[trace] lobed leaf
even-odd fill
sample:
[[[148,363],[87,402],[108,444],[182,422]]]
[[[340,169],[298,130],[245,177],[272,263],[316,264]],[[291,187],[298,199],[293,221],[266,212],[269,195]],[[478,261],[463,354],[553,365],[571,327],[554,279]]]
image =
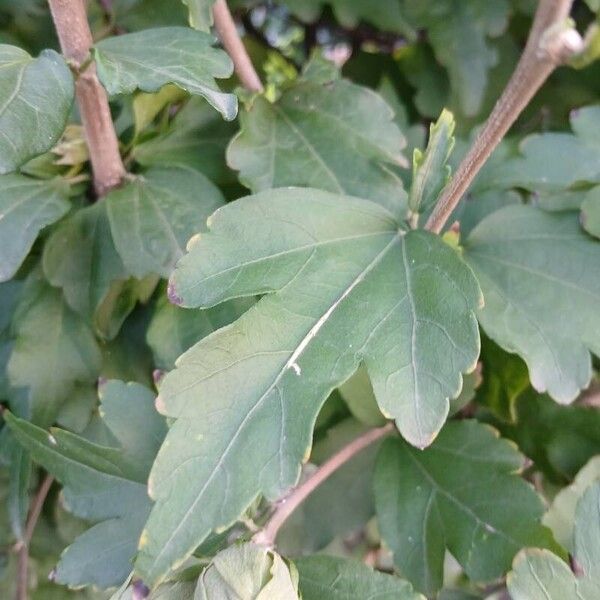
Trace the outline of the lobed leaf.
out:
[[[531,206],[513,205],[489,215],[472,231],[465,244],[464,258],[474,270],[484,293],[485,306],[477,316],[486,334],[507,351],[519,354],[527,363],[532,384],[540,392],[547,391],[556,401],[569,403],[589,384],[592,372],[590,351],[600,356],[600,339],[597,334],[600,323],[597,307],[600,296],[600,246],[581,231],[576,214],[549,214]]]
[[[396,216],[400,216],[406,208],[406,197],[400,177],[393,171],[394,165],[406,164],[401,152],[406,142],[400,130],[394,122],[392,110],[376,92],[343,80],[324,83],[301,79],[283,93],[279,100],[273,103],[262,97],[255,98],[249,110],[240,114],[241,130],[228,147],[227,160],[229,165],[240,172],[240,181],[253,192],[284,186],[307,186],[341,194],[347,194],[374,200],[390,210]]]
[[[498,437],[495,431],[474,421],[453,421],[446,425],[435,442],[425,452],[419,452],[401,440],[391,439],[384,442],[380,451],[375,472],[375,491],[377,515],[381,535],[394,554],[394,562],[418,589],[431,596],[442,587],[445,549],[449,550],[473,582],[490,581],[502,575],[507,570],[514,555],[526,545],[552,545],[551,535],[540,523],[543,510],[542,502],[531,487],[517,475],[524,459],[513,446]]]
[[[231,298],[264,293],[268,294],[233,324],[210,335],[180,357],[175,370],[163,379],[157,404],[162,412],[175,420],[150,475],[149,490],[156,503],[141,544],[137,565],[146,580],[154,584],[191,552],[212,529],[229,526],[260,492],[273,501],[297,482],[301,460],[306,459],[315,418],[326,397],[365,361],[380,409],[396,421],[403,435],[421,448],[431,443],[447,416],[450,398],[460,392],[462,372],[474,368],[480,345],[473,311],[481,300],[476,280],[456,252],[434,235],[416,230],[403,235],[390,213],[374,203],[315,190],[283,189],[248,197],[219,209],[210,219],[208,232],[194,242],[171,278],[171,297],[187,306],[207,307]]]
[[[214,38],[206,33],[183,27],[163,27],[107,38],[97,43],[93,50],[99,78],[110,95],[131,93],[137,89],[147,92],[155,92],[168,83],[173,83],[189,93],[203,97],[228,120],[234,119],[237,112],[237,98],[232,94],[220,92],[214,78],[229,78],[233,71],[232,61],[224,51],[213,48]]]

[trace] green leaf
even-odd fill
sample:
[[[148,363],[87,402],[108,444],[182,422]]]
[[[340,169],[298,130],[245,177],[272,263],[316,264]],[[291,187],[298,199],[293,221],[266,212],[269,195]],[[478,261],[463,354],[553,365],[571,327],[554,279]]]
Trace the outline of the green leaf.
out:
[[[413,176],[409,199],[409,209],[416,213],[428,213],[433,207],[440,193],[450,179],[451,170],[447,163],[454,146],[454,136],[455,122],[452,113],[444,109],[436,123],[431,125],[428,143],[425,152],[415,148],[413,159]]]
[[[197,342],[218,329],[233,322],[252,306],[253,300],[249,298],[233,300],[206,310],[188,310],[179,308],[169,302],[165,292],[159,298],[147,331],[147,341],[152,350],[156,367],[167,371],[174,368],[177,358]]]
[[[543,512],[543,504],[531,487],[517,475],[525,460],[510,443],[499,438],[493,429],[473,421],[455,421],[447,424],[430,448],[421,453],[399,439],[391,439],[383,443],[377,462],[375,477],[376,508],[381,535],[393,552],[396,565],[418,589],[429,595],[440,589],[443,583],[444,554],[447,548],[461,565],[469,578],[477,582],[489,581],[501,576],[508,568],[513,557],[525,545],[551,545],[551,535],[539,522]]]
[[[588,191],[582,198],[581,209],[581,221],[584,228],[587,232],[600,239],[600,186],[597,186]]]
[[[132,570],[131,560],[134,555],[139,536],[151,506],[147,496],[145,483],[148,471],[166,430],[165,422],[154,410],[154,393],[138,384],[128,384],[111,380],[100,389],[101,413],[104,422],[118,443],[117,447],[100,446],[69,432],[54,428],[49,433],[6,412],[6,422],[17,439],[31,454],[32,458],[62,483],[65,504],[75,515],[96,523],[76,539],[63,554],[56,570],[56,581],[74,587],[90,585],[106,588],[120,585]]]
[[[285,5],[300,18],[306,21],[315,21],[326,4],[331,6],[338,21],[346,28],[353,29],[357,27],[360,21],[366,21],[385,31],[392,31],[409,35],[414,34],[406,19],[400,3],[383,0],[372,0],[367,5],[361,0],[285,0]]]
[[[482,345],[481,358],[483,374],[483,382],[477,397],[480,402],[490,408],[495,416],[508,422],[516,421],[516,402],[523,393],[531,390],[531,386],[526,365],[520,357],[514,354],[510,354],[504,351],[486,336],[482,336]]]
[[[250,109],[240,114],[241,131],[229,147],[227,154],[228,165],[240,171],[240,181],[253,192],[284,186],[304,186],[371,199],[380,203],[395,215],[401,215],[405,209],[406,196],[399,177],[393,170],[394,166],[407,164],[401,153],[406,141],[393,119],[393,112],[381,97],[374,91],[343,80],[322,84],[301,80],[284,92],[275,104],[262,97],[255,98]]]
[[[26,393],[25,406],[15,397],[10,399],[20,407],[19,413],[42,426],[48,426],[53,422],[61,406],[73,391],[77,383],[90,383],[96,380],[100,367],[100,352],[94,336],[86,323],[66,305],[60,291],[52,289],[43,280],[32,278],[23,291],[23,298],[13,320],[14,344],[7,367],[10,384],[15,388],[25,388]]]
[[[189,93],[202,96],[228,120],[234,119],[237,112],[237,100],[234,95],[220,92],[214,78],[229,78],[233,71],[231,60],[224,51],[211,47],[215,40],[211,35],[183,27],[164,27],[107,38],[96,44],[93,50],[100,80],[110,95],[131,93],[137,89],[147,92],[155,92],[168,83],[173,83]]]
[[[456,252],[434,235],[418,230],[403,235],[392,215],[375,203],[314,190],[287,189],[270,191],[224,206],[209,219],[209,232],[195,241],[171,278],[171,298],[187,306],[207,307],[231,298],[264,293],[268,294],[233,324],[205,338],[179,358],[176,369],[162,380],[158,402],[161,412],[176,419],[150,476],[149,490],[156,503],[136,565],[148,581],[155,583],[192,551],[212,529],[225,527],[235,520],[260,492],[273,501],[297,481],[301,460],[306,459],[315,418],[331,390],[346,380],[364,360],[382,412],[396,419],[403,436],[422,448],[432,442],[448,414],[449,398],[460,393],[461,373],[474,368],[479,349],[479,336],[473,312],[481,298],[477,282]]]
[[[570,188],[582,184],[600,184],[600,167],[597,158],[600,147],[600,106],[591,106],[572,111],[570,121],[573,133],[559,132],[552,132],[530,135],[522,141],[519,148],[521,155],[507,161],[496,169],[495,175],[497,180],[507,187],[519,187],[538,192],[548,192]]]
[[[507,27],[510,5],[507,0],[498,0],[492,3],[485,0],[476,0],[469,2],[457,0],[430,0],[426,2],[419,0],[407,0],[406,4],[415,7],[418,13],[417,22],[422,23],[428,27],[428,38],[434,50],[437,60],[448,69],[453,104],[457,104],[465,115],[471,117],[477,115],[481,107],[488,82],[488,73],[498,60],[497,50],[489,44],[488,38],[500,36]]]
[[[300,600],[298,596],[298,577],[294,567],[287,565],[279,555],[265,548],[249,543],[228,548],[217,555],[205,571],[200,575],[193,600],[225,600],[231,598],[242,600]]]
[[[58,140],[64,129],[73,103],[74,91],[73,79],[70,70],[61,56],[52,50],[44,50],[36,60],[20,48],[0,43],[0,96],[2,100],[0,104],[0,174],[4,174],[15,170],[28,160],[49,150]]]
[[[201,31],[209,32],[213,22],[213,16],[212,12],[213,6],[216,0],[182,0],[183,4],[188,7],[189,15],[189,22],[191,27]]]
[[[531,389],[519,396],[515,403],[513,412],[514,424],[496,423],[502,435],[514,440],[525,454],[534,461],[536,467],[544,472],[552,481],[563,484],[571,480],[589,459],[600,452],[600,411],[592,407],[576,406],[567,407],[558,405],[546,396],[537,394]]]
[[[600,594],[600,482],[588,488],[577,506],[574,530],[574,553],[576,562],[582,573],[576,577],[567,564],[550,552],[540,550],[528,549],[519,554],[508,577],[507,586],[513,600],[563,600],[569,598],[581,600],[596,600]]]
[[[177,86],[168,84],[162,87],[155,93],[148,93],[140,92],[136,94],[132,102],[132,106],[134,122],[134,139],[137,140],[140,133],[150,125],[161,111],[167,106],[184,100],[188,97],[186,93]]]
[[[363,600],[367,599],[388,600],[424,600],[423,596],[413,590],[411,584],[404,580],[390,575],[378,572],[358,561],[321,555],[317,555],[297,559],[295,563],[299,573],[300,580],[299,585],[303,600]]]
[[[77,211],[64,220],[48,239],[44,248],[43,261],[43,269],[48,280],[53,286],[62,288],[66,300],[72,308],[87,319],[92,320],[98,309],[108,296],[113,283],[128,279],[128,274],[117,251],[111,233],[106,201],[103,200]]]
[[[573,544],[573,525],[575,521],[576,508],[579,501],[588,487],[593,483],[600,480],[600,456],[595,456],[580,470],[572,484],[564,488],[556,495],[543,519],[543,523],[552,530],[555,538],[560,544],[572,553],[574,551]]]
[[[11,330],[11,324],[13,316],[20,299],[23,285],[21,281],[16,280],[12,280],[4,283],[0,283],[0,400],[6,400],[9,396],[11,392],[6,370],[7,365],[12,351],[13,343],[13,336]]]
[[[366,368],[361,365],[354,375],[340,386],[339,391],[353,416],[360,422],[372,427],[384,425],[385,419],[379,409],[371,383]]]
[[[167,131],[140,143],[133,148],[132,155],[136,161],[145,166],[187,166],[202,172],[218,185],[229,184],[237,180],[234,173],[225,163],[225,151],[227,146],[237,129],[234,123],[224,121],[209,106],[203,98],[192,97],[176,115]]]
[[[0,248],[0,281],[6,281],[13,277],[30,250],[40,231],[45,227],[60,219],[69,209],[69,204],[65,197],[62,187],[55,181],[39,181],[17,174],[0,176],[0,237],[2,241]]]
[[[486,305],[477,315],[486,334],[507,351],[519,354],[528,365],[532,385],[539,391],[547,391],[558,402],[569,403],[589,384],[591,376],[591,351],[600,356],[600,339],[595,333],[600,325],[598,306],[600,298],[600,245],[581,232],[576,214],[550,214],[530,206],[509,206],[488,216],[474,229],[466,242],[464,257],[475,272],[483,290]]]
[[[32,467],[32,463],[28,453],[11,437],[7,443],[9,450],[9,486],[7,503],[7,507],[12,531],[15,537],[19,541],[24,541],[24,537],[26,525],[26,520],[29,509],[29,488],[31,481]]]
[[[105,200],[113,239],[127,272],[140,279],[154,273],[168,278],[176,262],[184,253],[185,244],[194,233],[204,229],[207,217],[224,203],[223,195],[204,175],[190,169],[174,168],[154,168],[108,194]]]

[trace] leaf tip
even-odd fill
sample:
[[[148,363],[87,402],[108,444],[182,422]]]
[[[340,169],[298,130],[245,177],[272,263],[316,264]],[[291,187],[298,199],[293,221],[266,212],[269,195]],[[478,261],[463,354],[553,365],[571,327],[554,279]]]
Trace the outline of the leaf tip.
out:
[[[197,233],[191,237],[188,241],[186,245],[186,252],[190,252],[193,247],[200,241],[201,235],[200,233]],[[210,218],[210,216],[207,220],[207,226],[211,227],[210,226],[209,224]]]

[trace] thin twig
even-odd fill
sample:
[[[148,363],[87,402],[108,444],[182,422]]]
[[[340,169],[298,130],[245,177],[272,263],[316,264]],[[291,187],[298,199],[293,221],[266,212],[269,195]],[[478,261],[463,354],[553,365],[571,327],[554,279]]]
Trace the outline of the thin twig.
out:
[[[214,24],[225,49],[233,61],[235,71],[243,86],[248,90],[252,92],[262,92],[264,88],[237,31],[236,25],[227,4],[226,0],[216,0],[213,8]]]
[[[486,161],[532,98],[556,67],[563,63],[572,55],[581,50],[582,41],[575,30],[566,28],[566,21],[569,15],[573,0],[540,0],[524,52],[508,84],[470,150],[463,160],[452,180],[442,194],[433,212],[426,223],[426,229],[439,233],[471,183]]]
[[[54,480],[54,476],[46,475],[36,494],[30,507],[29,515],[26,524],[24,536],[19,545],[17,573],[16,594],[16,600],[27,600],[28,594],[28,577],[29,547],[34,531],[46,498]]]
[[[365,448],[394,430],[393,422],[382,427],[371,429],[352,441],[320,466],[313,474],[281,501],[263,528],[252,537],[253,541],[257,544],[269,547],[273,547],[279,529],[296,509],[315,489],[344,464]]]
[[[109,191],[120,184],[126,173],[119,151],[118,140],[111,117],[107,94],[97,78],[95,63],[89,60],[90,49],[93,43],[86,12],[84,0],[48,0],[64,57],[70,62],[78,73],[75,87],[75,91],[87,143],[94,176],[94,185],[98,196],[103,196]]]

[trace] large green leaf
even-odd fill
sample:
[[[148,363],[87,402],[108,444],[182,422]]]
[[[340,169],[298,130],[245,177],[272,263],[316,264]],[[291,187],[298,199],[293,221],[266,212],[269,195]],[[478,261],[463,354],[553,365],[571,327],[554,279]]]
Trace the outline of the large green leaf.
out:
[[[104,422],[114,437],[116,447],[101,446],[66,431],[54,428],[48,432],[10,414],[5,415],[6,422],[17,439],[31,454],[32,458],[62,482],[65,504],[75,515],[96,523],[76,539],[63,554],[55,572],[56,581],[74,587],[92,584],[104,588],[120,585],[132,570],[131,560],[134,555],[140,533],[151,506],[147,496],[145,483],[148,471],[166,430],[165,422],[154,410],[154,393],[138,384],[128,384],[111,380],[100,389],[101,413]]]
[[[165,84],[174,83],[189,93],[202,96],[228,120],[235,118],[237,111],[237,98],[232,94],[220,92],[214,78],[229,78],[234,70],[229,56],[223,51],[212,47],[215,38],[206,33],[183,27],[164,27],[108,38],[94,45],[94,54],[100,80],[110,95],[130,93],[137,89],[148,92],[156,92]]]
[[[41,181],[17,174],[0,176],[0,237],[2,241],[0,248],[0,281],[5,281],[13,277],[31,248],[41,229],[61,218],[68,210],[70,205],[66,199],[63,188],[58,181]]]
[[[485,306],[477,316],[487,335],[507,351],[518,353],[527,363],[532,384],[539,391],[546,391],[559,402],[571,402],[591,379],[591,351],[600,356],[600,314],[597,309],[600,298],[600,245],[581,231],[576,214],[550,214],[530,206],[509,206],[485,218],[471,233],[465,245],[465,258],[477,275],[484,294]]]
[[[489,581],[501,576],[508,568],[514,555],[523,547],[529,545],[549,546],[552,535],[540,525],[544,505],[532,488],[517,475],[525,460],[510,443],[499,438],[492,428],[473,421],[449,422],[432,446],[421,453],[399,439],[387,440],[380,450],[375,473],[376,508],[381,535],[394,553],[394,560],[401,572],[421,591],[431,595],[442,587],[444,556],[446,547],[463,567],[469,578],[475,581]]]
[[[342,194],[353,195],[377,201],[396,215],[400,215],[405,207],[406,197],[401,180],[393,170],[394,165],[406,163],[401,153],[406,141],[393,119],[393,111],[376,92],[341,79],[324,83],[301,79],[273,103],[262,97],[255,98],[250,109],[241,113],[241,131],[228,148],[227,157],[230,166],[240,171],[240,181],[254,192],[282,186],[308,186]]]
[[[299,585],[303,600],[363,600],[367,599],[388,600],[424,600],[423,596],[413,590],[411,585],[405,580],[387,574],[376,572],[361,562],[328,556],[316,555],[295,560],[295,564],[298,570],[300,579]]]
[[[209,220],[209,231],[194,242],[171,278],[171,298],[187,306],[207,307],[231,298],[264,293],[268,294],[233,324],[204,339],[178,359],[177,367],[161,384],[158,407],[175,421],[150,475],[149,490],[156,503],[138,559],[138,567],[151,583],[161,579],[172,565],[180,563],[212,529],[225,527],[235,520],[260,492],[275,500],[298,480],[300,464],[307,457],[314,421],[330,390],[345,381],[364,359],[381,410],[396,421],[403,435],[421,448],[431,443],[447,416],[450,398],[460,393],[462,371],[473,370],[479,350],[479,337],[473,311],[482,299],[476,280],[455,251],[434,235],[416,230],[403,235],[391,214],[375,203],[311,189],[282,189],[248,197],[219,209]]]
[[[18,390],[10,399],[20,407],[19,412],[42,426],[48,426],[53,422],[62,404],[67,400],[77,384],[94,382],[100,371],[100,351],[91,330],[85,322],[67,306],[60,291],[53,289],[41,279],[31,279],[23,291],[23,299],[19,305],[13,321],[14,344],[7,367],[9,380],[13,388],[24,388],[26,395],[24,407]]]
[[[568,599],[587,600],[596,600],[600,595],[600,483],[596,483],[589,488],[577,505],[574,530],[574,557],[580,573],[577,577],[566,563],[550,552],[531,549],[519,554],[508,577],[508,589],[513,600],[564,600]]]
[[[300,600],[298,596],[298,577],[294,567],[289,567],[279,555],[267,549],[248,543],[228,548],[217,555],[199,578],[193,600],[225,600],[230,598],[238,600]]]
[[[168,278],[177,260],[184,254],[185,244],[193,234],[203,229],[208,216],[224,202],[221,192],[204,175],[190,169],[174,168],[154,168],[112,192],[105,199],[114,243],[128,272],[139,279],[154,273]]]
[[[0,126],[0,174],[4,174],[15,170],[28,160],[47,151],[56,143],[63,131],[73,102],[74,92],[73,78],[67,65],[61,56],[52,50],[46,50],[35,60],[26,51],[14,46],[0,44]]]

